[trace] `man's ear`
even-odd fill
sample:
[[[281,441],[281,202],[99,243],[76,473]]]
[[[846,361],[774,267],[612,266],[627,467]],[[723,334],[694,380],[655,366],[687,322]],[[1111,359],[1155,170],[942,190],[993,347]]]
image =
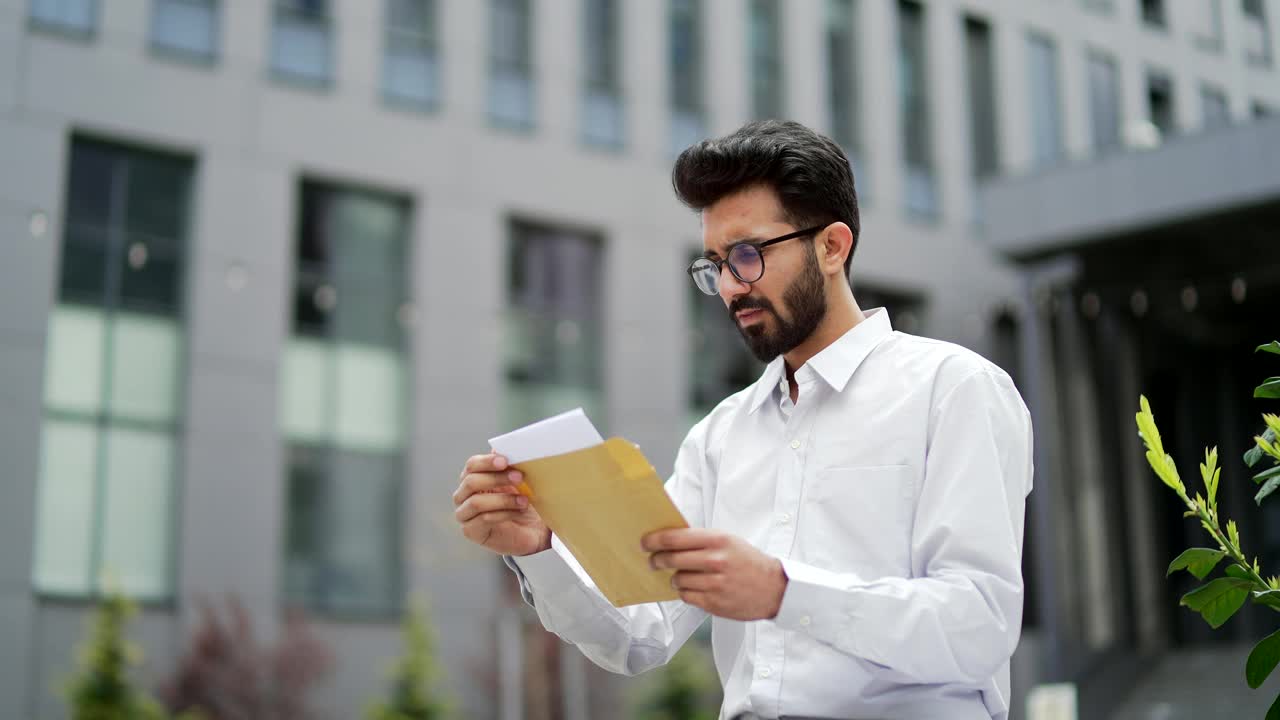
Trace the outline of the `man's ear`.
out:
[[[837,272],[843,275],[845,260],[852,250],[853,238],[850,228],[844,222],[836,222],[827,226],[819,235],[817,241],[817,254],[823,273]]]

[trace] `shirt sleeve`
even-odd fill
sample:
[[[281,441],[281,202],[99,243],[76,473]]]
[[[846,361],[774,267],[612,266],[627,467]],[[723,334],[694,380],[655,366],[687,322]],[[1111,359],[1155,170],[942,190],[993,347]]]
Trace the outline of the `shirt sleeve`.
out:
[[[783,560],[788,583],[775,624],[785,629],[804,632],[846,654],[875,663],[902,682],[980,684],[990,679],[1011,656],[1020,635],[1023,595],[1021,563],[1025,500],[1032,484],[1032,440],[1029,414],[1007,375],[992,368],[968,375],[936,405],[931,417],[923,486],[915,512],[911,542],[913,577],[868,578]]]
[[[524,557],[504,557],[504,562],[518,575],[524,600],[534,607],[544,627],[577,647],[597,665],[612,672],[634,675],[664,664],[677,652],[707,616],[704,611],[678,600],[616,608],[605,598],[560,540],[553,535],[551,549]],[[674,471],[665,486],[674,503],[692,526],[705,527],[703,485],[707,470],[705,461],[706,425],[705,419],[691,430],[678,453]]]

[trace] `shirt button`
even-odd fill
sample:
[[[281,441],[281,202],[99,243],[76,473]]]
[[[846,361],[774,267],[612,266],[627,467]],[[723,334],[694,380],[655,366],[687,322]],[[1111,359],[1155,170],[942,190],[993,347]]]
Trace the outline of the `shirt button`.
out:
[[[768,678],[771,674],[771,670],[767,667],[763,667],[759,672],[759,676],[762,678]]]
[[[790,513],[782,513],[778,519],[779,524],[785,525],[789,523],[791,519]]]
[[[790,443],[790,447],[793,449],[799,449],[801,446],[801,442],[798,440],[794,440]]]
[[[811,617],[806,615],[800,618],[799,622],[801,626],[808,627],[811,623]]]

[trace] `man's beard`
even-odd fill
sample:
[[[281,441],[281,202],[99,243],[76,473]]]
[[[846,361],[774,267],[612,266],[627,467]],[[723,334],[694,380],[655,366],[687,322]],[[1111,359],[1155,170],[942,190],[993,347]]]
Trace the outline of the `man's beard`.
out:
[[[776,312],[771,302],[767,299],[748,296],[743,296],[730,303],[729,312],[750,350],[760,361],[766,363],[791,350],[810,337],[824,318],[827,308],[825,298],[825,283],[814,251],[810,247],[802,272],[784,292],[783,303],[791,320],[786,320]],[[737,322],[736,315],[739,311],[757,308],[773,316],[776,326],[772,333],[766,330],[767,318],[746,327]]]

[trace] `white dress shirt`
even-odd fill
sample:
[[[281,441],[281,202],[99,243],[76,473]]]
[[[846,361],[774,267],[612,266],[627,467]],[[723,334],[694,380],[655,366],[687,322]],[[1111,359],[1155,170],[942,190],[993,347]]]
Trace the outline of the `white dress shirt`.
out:
[[[1009,660],[1019,638],[1023,598],[1021,563],[1025,499],[1032,486],[1032,435],[1028,411],[1007,373],[963,347],[893,331],[886,311],[872,310],[863,321],[796,370],[797,401],[790,399],[782,357],[770,363],[756,383],[728,398],[690,431],[680,449],[666,489],[691,526],[727,530],[781,561],[789,581],[776,618],[749,623],[712,617],[713,656],[724,690],[723,719],[747,713],[766,718],[1006,718],[1009,710]],[[662,665],[674,654],[708,615],[678,600],[616,609],[603,598],[557,538],[551,551],[508,560],[544,625],[608,670],[631,675]]]

